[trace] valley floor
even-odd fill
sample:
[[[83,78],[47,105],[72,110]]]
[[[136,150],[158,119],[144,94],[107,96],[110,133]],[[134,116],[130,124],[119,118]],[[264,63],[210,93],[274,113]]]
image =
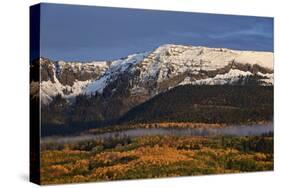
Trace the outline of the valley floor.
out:
[[[259,136],[219,136],[213,137],[191,136],[144,136],[132,138],[128,137],[113,137],[108,139],[90,140],[81,141],[73,143],[46,143],[41,145],[41,184],[55,184],[115,180],[132,179],[151,178],[214,174],[235,173],[242,172],[265,171],[273,170],[273,133]]]

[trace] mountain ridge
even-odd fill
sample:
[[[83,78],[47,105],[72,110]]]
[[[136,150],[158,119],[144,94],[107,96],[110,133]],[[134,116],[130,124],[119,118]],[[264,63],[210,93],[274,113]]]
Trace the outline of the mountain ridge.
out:
[[[131,98],[139,103],[143,102],[162,92],[166,91],[179,85],[205,85],[244,84],[241,80],[253,77],[258,80],[257,84],[262,85],[273,85],[273,53],[269,52],[243,51],[227,49],[228,48],[211,48],[199,46],[189,46],[169,44],[165,44],[160,46],[152,51],[133,54],[121,59],[110,61],[94,61],[86,63],[76,62],[53,61],[45,58],[40,58],[39,62],[41,69],[41,78],[40,82],[41,100],[43,104],[49,104],[56,95],[60,95],[64,98],[71,99],[79,95],[94,95],[97,93],[107,93],[112,96],[119,87],[125,87],[128,91]]]

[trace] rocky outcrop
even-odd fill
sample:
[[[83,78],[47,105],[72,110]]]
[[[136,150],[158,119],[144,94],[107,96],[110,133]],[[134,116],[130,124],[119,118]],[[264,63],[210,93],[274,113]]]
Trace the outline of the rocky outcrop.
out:
[[[94,62],[90,63],[72,62],[66,62],[60,61],[55,63],[56,69],[56,74],[57,78],[61,84],[66,85],[73,86],[74,82],[77,80],[81,81],[94,80],[108,69],[110,62]]]
[[[104,62],[106,61],[98,62],[84,62],[86,63],[76,62],[53,61],[47,58],[43,58],[43,57],[33,62],[29,70],[40,78],[32,79],[30,89],[31,95],[39,95],[38,89],[40,88],[41,94],[41,100],[43,104],[47,104],[51,101],[54,96],[60,95],[66,98],[74,97],[82,93],[87,84],[94,81],[100,77],[108,68],[111,62]],[[40,74],[36,73],[39,69]]]
[[[54,61],[44,58],[40,58],[40,66],[41,78],[40,87],[42,95],[42,99],[47,103],[51,101],[54,96],[60,95],[64,98],[69,99],[74,98],[78,95],[93,95],[100,94],[111,101],[118,98],[126,106],[130,108],[149,99],[158,94],[166,91],[179,85],[189,84],[194,85],[198,84],[203,85],[242,84],[253,83],[261,85],[273,85],[273,53],[267,52],[240,51],[221,48],[213,48],[177,45],[167,44],[169,45],[163,45],[150,52],[139,53],[130,55],[128,57],[112,61],[96,61],[84,63],[80,62],[74,62]]]
[[[46,58],[40,58],[39,62],[38,62],[40,65],[40,78],[41,82],[45,81],[49,81],[49,80],[53,83],[55,83],[55,73],[54,69],[55,71],[54,63],[50,60]]]

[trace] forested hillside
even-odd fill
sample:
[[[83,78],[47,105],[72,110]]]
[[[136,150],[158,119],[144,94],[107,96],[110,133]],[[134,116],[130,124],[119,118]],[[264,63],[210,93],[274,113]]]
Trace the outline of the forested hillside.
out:
[[[48,107],[42,108],[42,115],[45,117],[42,120],[42,135],[61,134],[68,134],[77,133],[83,130],[90,128],[109,126],[113,126],[116,124],[126,124],[156,122],[192,122],[213,123],[236,124],[253,123],[261,121],[271,121],[273,118],[273,86],[230,86],[226,85],[222,86],[192,85],[180,86],[158,95],[144,103],[133,108],[122,116],[116,118],[123,105],[122,101],[115,100],[115,102],[109,103],[103,103],[104,96],[98,95],[89,97],[85,96],[80,96],[72,103],[68,102],[60,96],[55,97]]]
[[[155,122],[168,121],[174,121],[178,122],[182,121],[193,122],[216,123],[236,124],[257,122],[260,121],[271,121],[273,117],[273,87],[253,86],[206,86],[208,85],[200,86],[195,86],[188,85],[175,88],[167,92],[160,94],[148,101],[134,108],[121,118],[120,122],[125,123]]]

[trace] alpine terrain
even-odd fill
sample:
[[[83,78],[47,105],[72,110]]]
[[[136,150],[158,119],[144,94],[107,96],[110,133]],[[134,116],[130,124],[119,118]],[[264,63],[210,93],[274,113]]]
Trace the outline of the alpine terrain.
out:
[[[212,48],[197,46],[189,46],[169,44],[164,44],[152,51],[132,54],[126,57],[115,60],[84,62],[75,62],[55,61],[42,57],[32,64],[31,70],[40,67],[40,79],[31,81],[31,93],[34,99],[39,99],[38,91],[40,87],[40,99],[42,107],[42,114],[45,116],[41,123],[46,126],[64,125],[66,126],[73,125],[82,127],[82,125],[103,125],[109,123],[126,121],[126,114],[129,114],[131,122],[132,112],[136,118],[136,108],[143,111],[147,109],[136,106],[152,102],[148,102],[161,94],[161,102],[170,101],[172,95],[165,94],[164,99],[162,94],[172,92],[177,93],[176,91],[184,92],[188,94],[190,100],[180,103],[186,105],[193,104],[197,100],[196,104],[202,103],[210,105],[218,105],[216,101],[212,101],[208,95],[202,95],[204,99],[210,99],[206,101],[195,99],[202,91],[197,89],[195,93],[189,93],[190,89],[177,89],[184,87],[186,88],[191,87],[203,88],[207,92],[212,85],[216,85],[218,89],[212,89],[214,97],[221,92],[222,87],[227,88],[227,86],[243,87],[243,91],[250,91],[257,97],[253,97],[254,102],[265,101],[261,99],[263,93],[256,92],[256,87],[267,87],[272,93],[273,79],[273,53],[269,52],[251,51],[241,51],[222,48]],[[229,92],[235,95],[235,92],[242,92],[238,89],[234,91],[227,90],[223,92]],[[149,112],[158,113],[157,109],[150,108]],[[221,101],[228,100],[229,94],[228,97],[222,96]],[[197,115],[189,114],[192,120]],[[224,102],[217,102],[221,105],[227,106]],[[179,110],[169,110],[169,114]],[[235,100],[231,106],[236,104]],[[246,117],[243,119],[248,119],[251,117]]]

